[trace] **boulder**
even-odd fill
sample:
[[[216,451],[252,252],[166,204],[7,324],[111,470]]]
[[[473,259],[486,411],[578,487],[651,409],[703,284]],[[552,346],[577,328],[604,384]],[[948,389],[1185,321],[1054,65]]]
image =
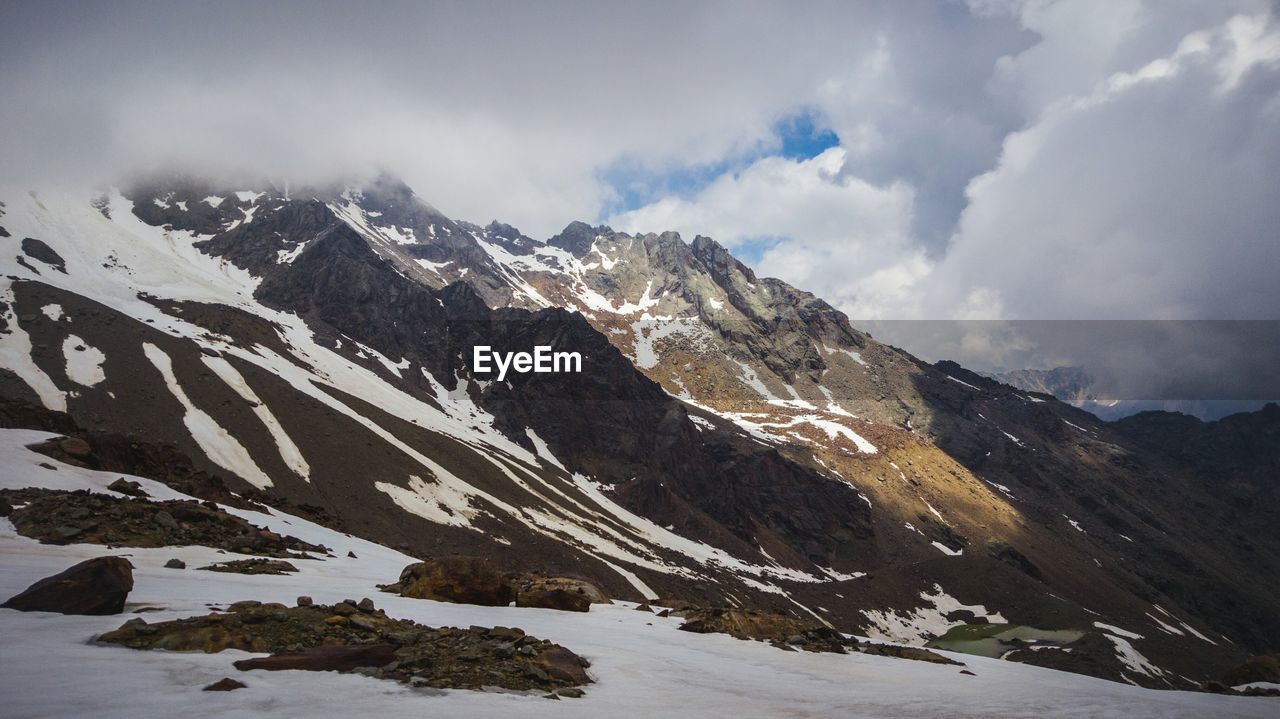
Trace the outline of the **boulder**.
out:
[[[281,575],[297,572],[297,567],[287,561],[258,558],[235,560],[218,563],[198,568],[199,570],[254,575]]]
[[[262,657],[236,661],[233,665],[240,670],[262,669],[266,670],[349,671],[362,667],[382,667],[396,661],[395,646],[383,643],[367,645],[321,645],[294,652],[285,652]]]
[[[434,560],[429,560],[408,566],[402,572],[398,583],[387,588],[404,596],[442,601],[490,606],[507,606],[516,597],[512,587],[487,559],[477,557],[451,556]]]
[[[173,569],[186,569],[186,564],[183,560],[176,558],[172,558],[165,563],[164,568]]]
[[[558,645],[551,645],[540,653],[531,661],[532,665],[542,670],[551,681],[574,684],[586,684],[592,681],[585,671],[590,664],[584,659],[566,648]]]
[[[129,481],[122,478],[118,478],[107,486],[109,490],[134,497],[144,498],[149,496],[142,488],[140,483],[136,481]]]
[[[42,611],[81,615],[105,615],[122,613],[129,592],[133,589],[132,564],[124,558],[110,556],[90,559],[75,565],[60,573],[38,581],[23,592],[11,598],[1,606],[22,611]]]
[[[543,608],[564,611],[589,612],[591,602],[587,596],[562,589],[551,589],[520,592],[516,598],[516,606],[523,607]]]
[[[587,580],[573,577],[545,576],[535,573],[514,575],[512,579],[513,583],[519,593],[559,589],[585,596],[591,604],[612,604],[611,599],[595,584]]]
[[[822,625],[814,621],[776,613],[737,609],[716,608],[704,610],[688,610],[687,622],[678,627],[680,630],[697,633],[722,633],[755,639],[784,641],[789,637],[821,629]]]
[[[67,454],[78,459],[84,459],[89,457],[92,453],[92,449],[88,442],[81,438],[75,437],[67,437],[58,441],[58,447]]]

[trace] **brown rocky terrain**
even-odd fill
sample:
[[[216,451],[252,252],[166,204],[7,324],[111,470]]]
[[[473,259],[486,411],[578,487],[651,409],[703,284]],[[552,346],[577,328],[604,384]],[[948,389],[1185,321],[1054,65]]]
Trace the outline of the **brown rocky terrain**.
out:
[[[51,544],[90,543],[121,547],[152,547],[200,545],[243,554],[259,554],[281,558],[309,558],[306,553],[327,554],[326,548],[310,544],[260,528],[224,511],[215,504],[186,501],[156,502],[135,497],[124,499],[82,490],[73,492],[42,489],[0,490],[0,496],[15,507],[9,516],[19,534]]]
[[[367,599],[328,605],[295,606],[247,601],[235,603],[225,612],[150,624],[139,618],[97,637],[97,642],[144,650],[219,652],[229,648],[271,655],[234,662],[237,670],[304,670],[354,672],[424,687],[481,689],[493,687],[511,690],[551,692],[564,696],[581,696],[573,689],[591,683],[585,661],[564,647],[525,634],[521,629],[508,627],[432,628],[410,621],[391,618]]]

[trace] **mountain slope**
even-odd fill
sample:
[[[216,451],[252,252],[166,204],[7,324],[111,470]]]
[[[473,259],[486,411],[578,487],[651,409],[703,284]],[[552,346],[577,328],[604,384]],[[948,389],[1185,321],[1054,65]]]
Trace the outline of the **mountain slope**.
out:
[[[635,611],[631,604],[593,605],[589,613],[443,603],[382,593],[376,587],[413,559],[397,551],[323,527],[286,512],[228,509],[257,525],[332,548],[334,556],[296,562],[299,571],[289,576],[216,574],[164,567],[174,557],[194,568],[226,558],[210,547],[128,548],[135,584],[125,612],[147,608],[143,615],[69,616],[0,610],[6,652],[1,655],[7,717],[57,716],[136,717],[140,711],[155,715],[180,715],[198,706],[202,717],[232,717],[269,711],[279,717],[447,712],[450,717],[488,717],[512,714],[529,717],[626,716],[771,717],[799,710],[825,716],[886,716],[905,711],[961,717],[1024,715],[1032,708],[1038,716],[1270,717],[1275,700],[1152,690],[980,657],[952,654],[972,676],[953,666],[861,654],[838,655],[780,651],[764,643],[678,631],[679,619]],[[549,702],[541,694],[420,689],[354,673],[235,671],[231,663],[245,652],[152,652],[84,641],[140,616],[151,624],[203,614],[245,599],[293,605],[300,593],[323,605],[367,596],[391,617],[412,619],[431,626],[517,626],[572,648],[590,660],[593,682],[583,698]],[[0,428],[0,459],[8,470],[0,478],[0,490],[31,486],[90,490],[105,495],[121,472],[95,471],[54,460],[25,448],[57,435]],[[40,578],[103,552],[101,545],[42,545],[7,529],[0,531],[0,595],[9,597]],[[186,499],[162,483],[129,476],[156,499]],[[229,693],[203,693],[198,689],[229,675],[249,686]]]

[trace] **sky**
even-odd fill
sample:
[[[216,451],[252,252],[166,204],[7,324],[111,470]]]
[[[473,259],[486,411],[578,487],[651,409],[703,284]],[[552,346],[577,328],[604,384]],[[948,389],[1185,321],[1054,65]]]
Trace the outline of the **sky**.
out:
[[[938,0],[934,2],[457,2],[3,2],[0,15],[0,183],[34,186],[65,181],[110,182],[124,173],[165,167],[229,176],[260,173],[305,184],[379,170],[395,173],[446,215],[481,223],[497,218],[543,239],[577,218],[627,231],[711,235],[757,268],[829,300],[855,320],[1277,320],[1280,310],[1280,5],[1266,0]]]

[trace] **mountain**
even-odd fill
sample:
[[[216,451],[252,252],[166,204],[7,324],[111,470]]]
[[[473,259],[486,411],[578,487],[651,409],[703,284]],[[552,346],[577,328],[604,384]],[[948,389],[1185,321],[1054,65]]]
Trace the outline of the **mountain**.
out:
[[[998,381],[1025,391],[1046,394],[1085,410],[1103,420],[1112,421],[1147,411],[1156,411],[1184,414],[1206,420],[1217,420],[1238,413],[1255,411],[1266,403],[1256,400],[1224,399],[1143,399],[1123,398],[1125,394],[1101,383],[1083,367],[1065,366],[1046,370],[1025,369],[983,374]]]
[[[121,437],[188,457],[194,471],[218,477],[235,492],[304,512],[336,529],[418,556],[484,555],[500,566],[591,578],[615,598],[663,598],[791,612],[858,634],[912,643],[936,640],[953,628],[995,622],[1075,634],[1063,647],[1009,647],[1006,658],[1151,686],[1190,687],[1253,654],[1280,651],[1280,551],[1272,408],[1238,422],[1185,425],[1154,412],[1112,425],[1045,394],[1018,389],[945,362],[930,365],[851,326],[844,315],[809,293],[756,274],[713,240],[665,234],[631,235],[575,222],[543,243],[499,222],[481,226],[449,219],[392,177],[332,188],[226,187],[201,179],[162,177],[103,192],[6,192],[0,220],[7,251],[0,288],[0,394],[13,403],[6,424],[34,428],[36,409],[57,413],[62,433]],[[473,371],[473,347],[513,353],[541,345],[582,355],[579,373],[489,373]]]

